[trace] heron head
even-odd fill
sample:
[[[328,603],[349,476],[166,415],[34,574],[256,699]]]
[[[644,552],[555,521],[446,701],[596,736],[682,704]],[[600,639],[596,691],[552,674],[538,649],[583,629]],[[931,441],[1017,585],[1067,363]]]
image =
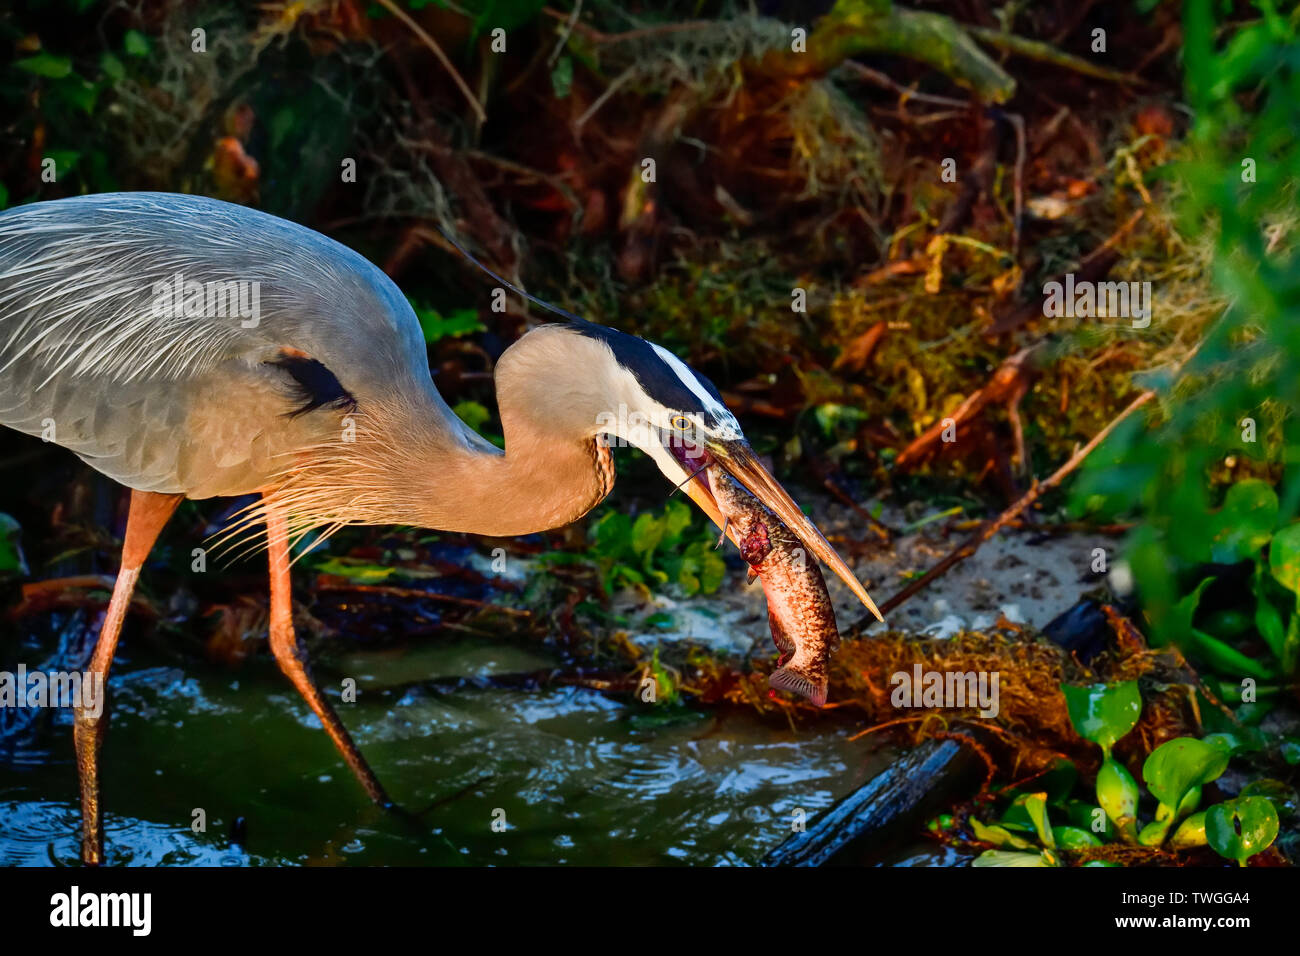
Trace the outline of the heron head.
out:
[[[639,448],[653,459],[668,479],[687,493],[719,526],[724,526],[723,516],[710,490],[705,468],[716,463],[774,513],[811,553],[837,574],[871,612],[880,618],[879,611],[858,579],[813,523],[756,456],[715,385],[667,349],[638,337],[584,322],[569,326],[582,335],[605,343],[612,357],[613,366],[607,370],[618,406],[600,415],[596,431]],[[592,367],[587,373],[595,377],[601,371]]]

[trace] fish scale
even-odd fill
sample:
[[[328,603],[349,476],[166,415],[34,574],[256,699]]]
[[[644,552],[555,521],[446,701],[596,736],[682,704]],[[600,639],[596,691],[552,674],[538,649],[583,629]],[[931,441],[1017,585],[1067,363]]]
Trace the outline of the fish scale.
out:
[[[798,694],[823,707],[827,698],[829,657],[839,647],[839,635],[832,604],[820,569],[815,560],[810,560],[801,542],[763,505],[716,464],[707,469],[710,489],[721,513],[734,529],[742,556],[761,580],[768,605],[769,625],[773,640],[781,654],[777,669],[769,677],[769,687]]]

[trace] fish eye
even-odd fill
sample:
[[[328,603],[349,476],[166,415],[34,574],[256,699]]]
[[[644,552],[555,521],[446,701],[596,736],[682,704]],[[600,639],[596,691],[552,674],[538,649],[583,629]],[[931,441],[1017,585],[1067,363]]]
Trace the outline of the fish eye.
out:
[[[674,428],[680,431],[687,431],[691,427],[691,423],[689,419],[682,415],[676,415],[671,418],[671,423]]]

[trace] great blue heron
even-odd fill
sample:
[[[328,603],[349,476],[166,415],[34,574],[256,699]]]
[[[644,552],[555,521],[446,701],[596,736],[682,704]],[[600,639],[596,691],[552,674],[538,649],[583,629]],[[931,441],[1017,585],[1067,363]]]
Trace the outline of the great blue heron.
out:
[[[615,480],[609,437],[638,446],[726,532],[698,466],[715,461],[761,500],[878,615],[867,592],[826,540],[757,459],[715,387],[664,347],[577,318],[536,327],[503,352],[494,373],[505,451],[482,439],[450,410],[431,380],[419,322],[398,287],[366,258],[313,230],[254,210],[202,197],[155,193],[93,195],[21,206],[0,213],[0,423],[56,442],[132,491],[120,569],[88,671],[105,679],[138,574],[161,529],[182,499],[259,494],[238,528],[265,528],[270,570],[270,645],[279,666],[306,700],[372,800],[392,804],[308,670],[291,625],[290,548],[299,534],[351,524],[400,524],[501,537],[535,532],[572,523],[605,497]],[[75,712],[74,737],[81,792],[83,861],[97,865],[104,854],[96,758],[108,722],[81,706]]]

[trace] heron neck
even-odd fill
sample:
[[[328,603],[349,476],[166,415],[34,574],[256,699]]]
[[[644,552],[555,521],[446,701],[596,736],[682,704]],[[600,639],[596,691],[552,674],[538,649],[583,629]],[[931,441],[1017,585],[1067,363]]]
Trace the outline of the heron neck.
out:
[[[505,423],[505,454],[482,449],[468,450],[452,468],[433,477],[452,503],[433,515],[430,527],[490,536],[514,536],[558,528],[577,520],[603,499],[614,483],[614,465],[609,449],[595,439],[580,441],[546,442],[511,426],[508,419]]]
[[[555,326],[543,326],[523,336],[498,359],[494,375],[505,448],[503,453],[473,436],[449,456],[449,468],[438,467],[432,477],[444,504],[431,527],[498,536],[525,534],[560,527],[580,518],[610,491],[615,477],[611,453],[597,437],[599,421],[619,404],[607,379],[599,374],[604,346]]]

